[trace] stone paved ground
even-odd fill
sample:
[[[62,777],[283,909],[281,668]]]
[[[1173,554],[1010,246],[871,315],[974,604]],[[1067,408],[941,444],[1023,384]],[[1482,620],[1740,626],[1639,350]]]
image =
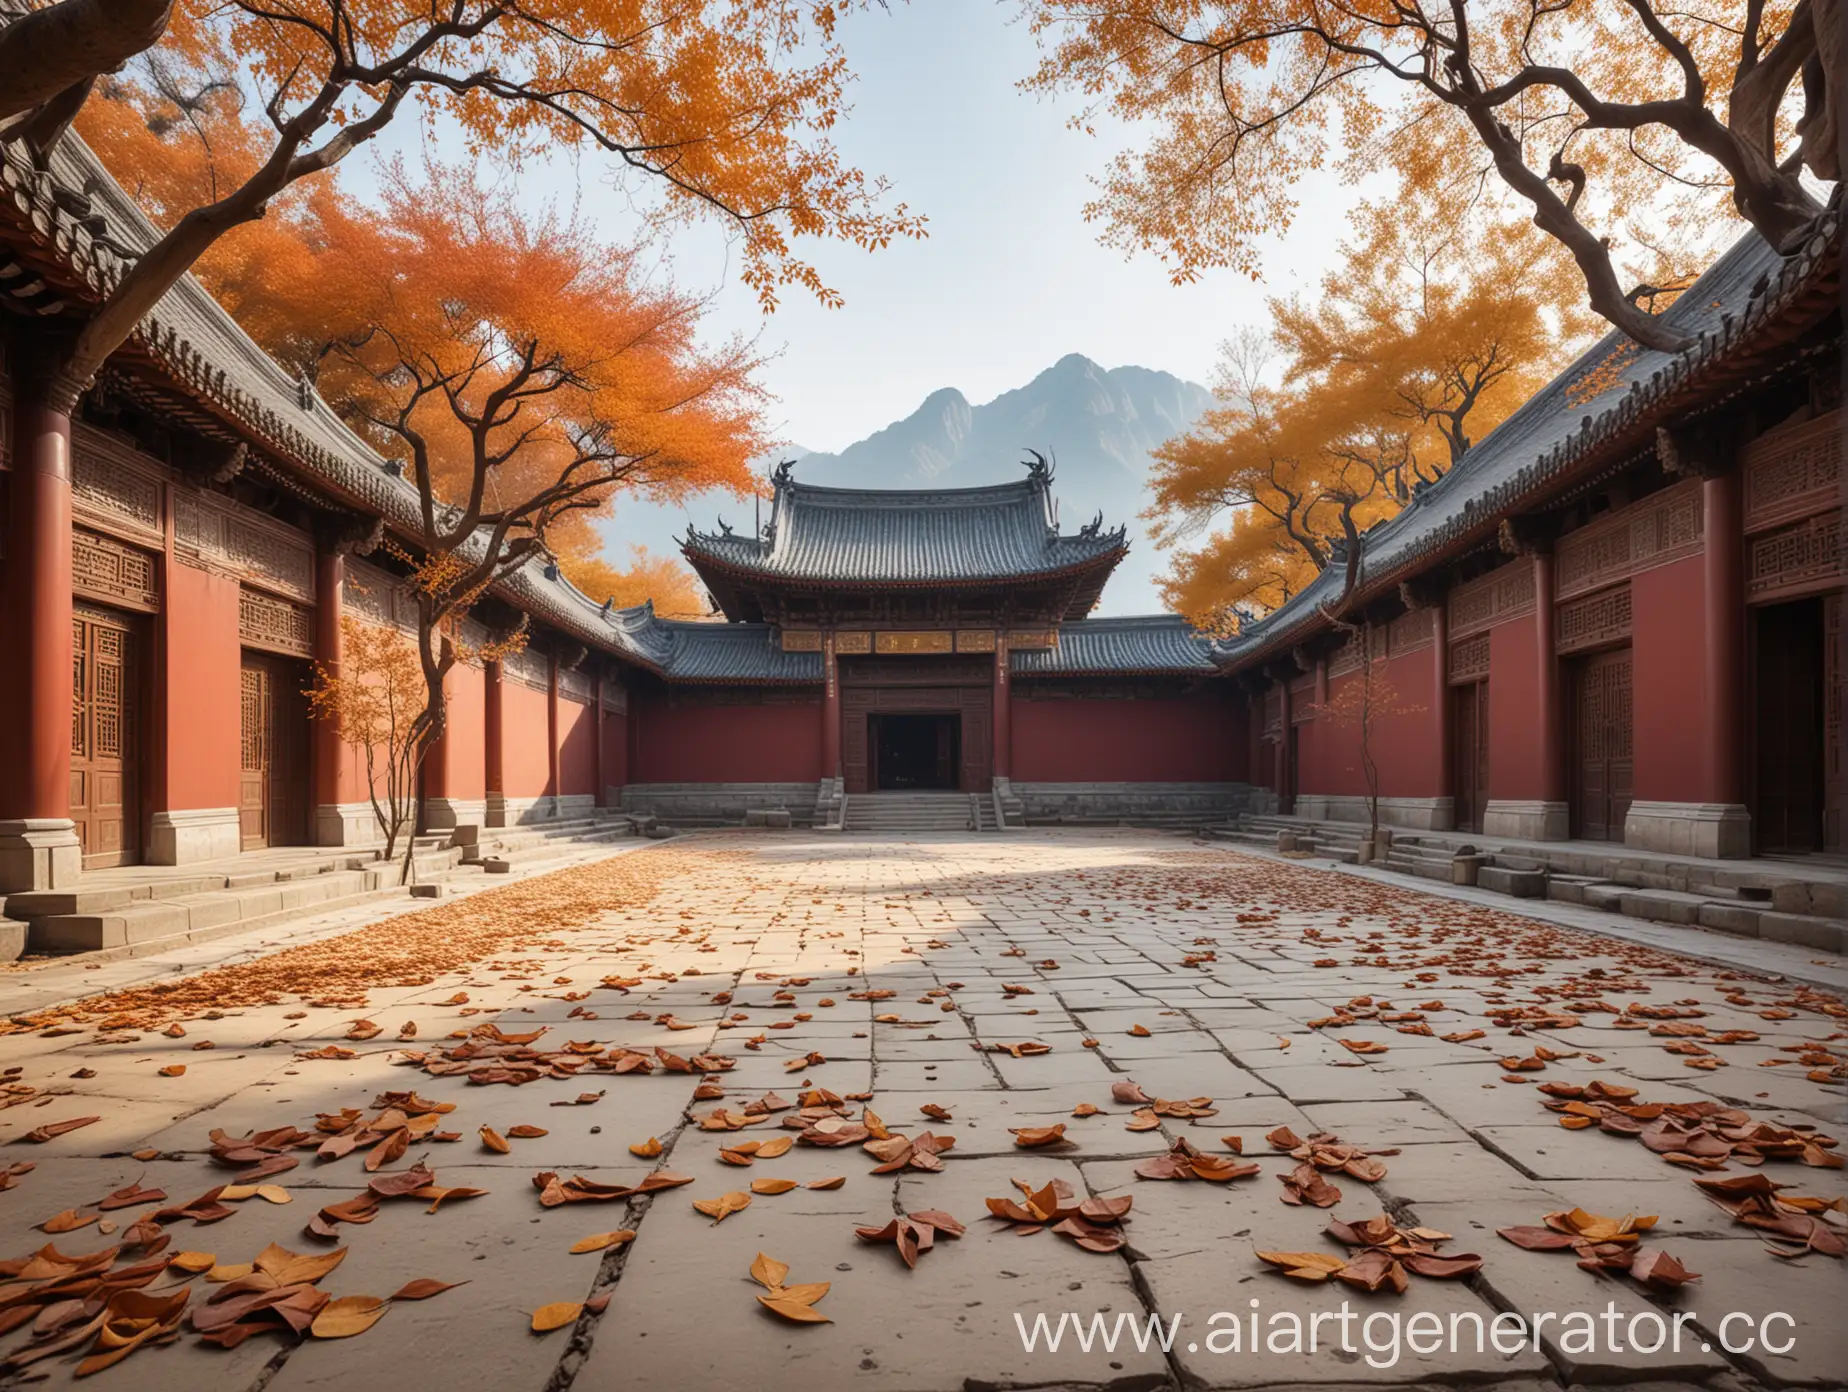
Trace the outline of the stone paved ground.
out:
[[[36,1161],[0,1194],[0,1259],[50,1252],[0,1269],[0,1355],[69,1337],[74,1346],[22,1369],[64,1383],[99,1335],[78,1336],[110,1292],[95,1276],[203,1252],[223,1268],[251,1262],[272,1241],[299,1254],[346,1253],[317,1284],[329,1296],[390,1296],[415,1277],[467,1283],[423,1301],[398,1300],[357,1337],[290,1340],[261,1331],[230,1350],[206,1346],[186,1321],[163,1343],[159,1296],[186,1289],[194,1311],[256,1298],[263,1276],[219,1282],[169,1265],[138,1295],[117,1296],[101,1347],[149,1338],[101,1379],[142,1389],[832,1389],[933,1392],[1000,1387],[1561,1384],[1843,1387],[1848,1381],[1848,1271],[1828,1253],[1783,1258],[1699,1193],[1691,1171],[1600,1127],[1562,1129],[1541,1084],[1634,1087],[1638,1102],[1714,1102],[1804,1136],[1848,1127],[1843,1011],[1833,996],[1403,888],[1152,834],[1101,832],[899,841],[719,836],[670,842],[336,936],[25,1017],[0,1036],[0,1168]],[[1290,1280],[1259,1261],[1258,1250],[1347,1255],[1324,1227],[1381,1215],[1453,1235],[1440,1249],[1483,1257],[1467,1280],[1412,1278],[1404,1295]],[[1495,1231],[1570,1209],[1659,1216],[1647,1237],[1702,1278],[1671,1292],[1579,1269],[1571,1252],[1525,1251]],[[954,1136],[940,1169],[879,1174],[862,1145],[809,1145],[738,1167],[721,1150],[799,1134],[750,1106],[770,1091],[793,1103],[825,1088],[856,1127],[868,1107],[892,1134]],[[1092,1252],[1047,1229],[1023,1235],[987,1212],[1019,1180],[1132,1202],[1120,1251]],[[1182,1314],[1174,1348],[1024,1350],[1014,1315]],[[1337,1172],[1332,1209],[1281,1202],[1292,1161],[1265,1138],[1279,1128],[1392,1152],[1372,1184]],[[351,1108],[372,1119],[387,1091],[419,1095],[351,1153],[327,1160],[268,1136],[277,1160],[237,1140]],[[1259,1313],[1266,1338],[1343,1304],[1401,1327],[1396,1362],[1388,1323],[1319,1326],[1315,1355],[1208,1340],[1213,1312]],[[304,1224],[418,1163],[474,1197],[384,1199],[325,1241]],[[788,1265],[787,1284],[833,1282],[815,1309],[832,1323],[793,1325],[760,1308],[748,1270],[759,1252]],[[1259,1173],[1227,1182],[1138,1178],[1177,1139],[1223,1157],[1233,1135]],[[930,1208],[968,1226],[905,1268],[895,1247],[859,1241],[854,1230]],[[187,1204],[256,1167],[288,1202],[222,1195],[220,1220],[136,1227],[140,1216]],[[543,1205],[536,1173],[632,1188],[656,1170],[692,1182],[609,1201]],[[1844,1170],[1777,1159],[1757,1171],[1733,1159],[1716,1176],[1767,1174],[1796,1194],[1841,1201]],[[1504,1310],[1559,1316],[1519,1352],[1477,1351],[1472,1329]],[[1716,1325],[1729,1312],[1791,1315],[1746,1352],[1723,1352]],[[1212,1099],[1145,1131],[1112,1090],[1132,1082],[1150,1099]],[[693,1206],[765,1181],[797,1181],[715,1224]],[[1652,1338],[1651,1312],[1683,1322],[1680,1351],[1635,1352],[1624,1331]],[[491,1027],[535,1039],[462,1063],[445,1056]],[[1465,1349],[1421,1353],[1420,1311],[1461,1332]],[[1065,1144],[1022,1150],[1009,1129],[1063,1126]],[[535,1309],[586,1303],[554,1333],[529,1331]],[[95,1202],[134,1184],[166,1194],[102,1211]],[[1598,1347],[1563,1328],[1571,1311],[1597,1314]],[[634,1241],[574,1255],[579,1239],[622,1228]],[[65,1262],[142,1237],[101,1268]],[[28,1133],[83,1116],[96,1121],[39,1142]],[[69,1232],[34,1230],[68,1209]]]

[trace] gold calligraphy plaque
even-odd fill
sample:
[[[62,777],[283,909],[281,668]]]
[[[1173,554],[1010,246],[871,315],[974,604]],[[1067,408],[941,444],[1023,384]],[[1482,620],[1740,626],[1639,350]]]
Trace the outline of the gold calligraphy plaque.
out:
[[[781,649],[785,652],[820,652],[822,648],[822,633],[814,630],[781,630]]]
[[[1058,629],[1024,629],[1008,631],[1007,639],[1008,647],[1012,650],[1050,649],[1058,645]]]
[[[837,654],[866,654],[872,652],[872,635],[867,631],[838,631],[835,636],[835,650]]]
[[[880,654],[930,654],[951,652],[953,647],[952,634],[948,631],[880,631],[875,636],[875,651]]]
[[[955,650],[959,653],[986,653],[995,651],[997,644],[995,631],[990,629],[979,629],[975,630],[958,630],[955,635]]]

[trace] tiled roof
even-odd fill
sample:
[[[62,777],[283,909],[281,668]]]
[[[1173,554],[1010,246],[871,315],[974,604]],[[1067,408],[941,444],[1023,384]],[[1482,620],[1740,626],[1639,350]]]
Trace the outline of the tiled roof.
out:
[[[1105,530],[1096,523],[1076,534],[1059,534],[1051,515],[1048,471],[1036,468],[1029,478],[1005,485],[946,490],[874,490],[819,487],[780,478],[764,536],[691,532],[682,547],[694,566],[711,565],[749,576],[816,583],[953,584],[1053,574],[1100,562],[1112,564],[1126,551],[1125,528]]]
[[[1216,672],[1214,641],[1196,632],[1178,615],[1086,619],[1059,625],[1059,644],[1052,649],[1010,651],[1010,670],[1020,676],[1031,676],[1121,673]]]
[[[1420,490],[1403,510],[1365,533],[1357,591],[1374,593],[1492,535],[1503,517],[1544,503],[1582,469],[1622,450],[1645,447],[1653,425],[1695,405],[1699,393],[1714,393],[1788,337],[1787,312],[1802,302],[1818,317],[1828,312],[1832,278],[1839,278],[1841,212],[1839,191],[1798,252],[1783,257],[1752,231],[1743,236],[1662,314],[1663,325],[1695,341],[1677,354],[1643,348],[1616,331],[1609,333],[1472,448],[1441,480]],[[1337,562],[1275,612],[1250,624],[1224,648],[1224,661],[1235,667],[1286,648],[1329,623],[1320,606],[1340,596],[1344,567]],[[1592,372],[1602,367],[1614,380],[1600,395],[1586,397]]]
[[[819,683],[822,679],[822,661],[819,652],[783,652],[778,631],[766,624],[672,622],[657,618],[648,604],[637,608],[614,611],[612,619],[622,637],[649,664],[670,680],[690,682]]]

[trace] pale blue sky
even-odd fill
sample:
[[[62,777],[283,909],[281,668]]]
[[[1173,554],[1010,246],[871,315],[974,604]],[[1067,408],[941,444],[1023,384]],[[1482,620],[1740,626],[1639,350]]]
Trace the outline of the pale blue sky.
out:
[[[1263,314],[1266,288],[1226,272],[1178,289],[1152,256],[1129,261],[1100,245],[1080,211],[1114,143],[1066,128],[1077,102],[1025,96],[1015,84],[1035,68],[1037,49],[1012,0],[917,0],[852,18],[844,36],[859,79],[838,141],[849,160],[891,178],[896,196],[930,217],[930,238],[869,255],[848,247],[819,246],[816,259],[848,305],[834,312],[792,297],[765,323],[748,293],[732,282],[720,292],[713,323],[763,334],[764,345],[785,350],[767,372],[788,437],[812,449],[838,449],[912,411],[931,389],[954,385],[978,403],[1025,382],[1068,352],[1081,352],[1108,367],[1134,363],[1208,383],[1220,341],[1238,324]],[[1341,219],[1311,215],[1268,258],[1269,289],[1311,288],[1333,256]],[[716,284],[727,272],[716,234],[690,238],[677,269],[688,284]],[[1343,189],[1321,191],[1338,207]]]
[[[793,290],[768,319],[736,278],[737,262],[716,225],[674,233],[672,273],[684,289],[715,293],[709,323],[714,334],[743,332],[777,355],[764,380],[780,400],[772,415],[787,438],[815,450],[836,450],[911,412],[932,389],[955,385],[977,404],[1025,382],[1069,352],[1083,353],[1107,367],[1136,363],[1209,384],[1219,343],[1239,325],[1262,317],[1267,293],[1313,288],[1334,257],[1350,192],[1329,179],[1318,180],[1297,223],[1266,255],[1266,284],[1225,272],[1176,289],[1153,256],[1131,260],[1100,246],[1080,211],[1120,134],[1092,138],[1066,128],[1077,100],[1024,96],[1015,85],[1036,66],[1037,48],[1011,0],[895,0],[890,10],[852,15],[842,32],[857,78],[850,92],[854,109],[834,134],[848,162],[892,180],[894,196],[930,218],[930,237],[869,254],[852,247],[811,241],[805,247],[847,306],[829,311]],[[580,199],[613,242],[636,235],[630,196],[614,187],[604,161],[587,156],[522,172],[519,187],[534,198]],[[379,155],[416,150],[419,125],[402,121],[379,140]],[[357,188],[370,183],[370,160],[346,172]]]
[[[814,450],[837,450],[910,413],[935,389],[954,385],[976,404],[1023,384],[1068,353],[1081,353],[1109,368],[1133,363],[1211,385],[1219,344],[1243,324],[1264,321],[1268,295],[1314,289],[1335,259],[1353,192],[1328,175],[1307,182],[1295,226],[1265,249],[1263,283],[1226,271],[1174,288],[1156,257],[1129,258],[1101,246],[1081,211],[1110,155],[1136,133],[1113,128],[1093,137],[1068,129],[1077,98],[1034,98],[1016,88],[1037,64],[1037,45],[1018,18],[1017,0],[894,0],[890,10],[855,14],[842,29],[857,80],[850,91],[853,109],[834,135],[847,161],[891,180],[894,196],[930,219],[930,237],[870,254],[849,246],[810,241],[803,246],[847,304],[831,311],[793,290],[767,319],[736,277],[737,261],[717,225],[675,232],[668,270],[684,289],[713,295],[708,325],[714,337],[743,332],[774,356],[762,378],[777,398],[769,416],[784,438]],[[519,188],[534,199],[580,200],[612,242],[637,234],[631,196],[614,186],[607,164],[589,155],[523,171]],[[667,533],[686,513],[625,499],[605,529],[617,558],[630,540],[670,550]],[[404,121],[381,138],[379,155],[416,151],[418,124]],[[347,176],[363,188],[373,171],[361,161]],[[700,502],[693,509],[707,526],[711,509]]]

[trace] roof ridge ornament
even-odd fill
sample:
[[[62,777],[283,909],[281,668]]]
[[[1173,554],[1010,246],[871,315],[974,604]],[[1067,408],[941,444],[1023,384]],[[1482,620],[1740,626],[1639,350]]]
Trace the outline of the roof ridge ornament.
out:
[[[1051,458],[1031,448],[1023,446],[1027,453],[1033,456],[1032,460],[1019,461],[1028,471],[1028,480],[1050,484],[1056,474],[1056,456]]]
[[[793,483],[793,470],[797,461],[793,458],[780,461],[772,470],[771,479],[773,486],[780,488]]]

